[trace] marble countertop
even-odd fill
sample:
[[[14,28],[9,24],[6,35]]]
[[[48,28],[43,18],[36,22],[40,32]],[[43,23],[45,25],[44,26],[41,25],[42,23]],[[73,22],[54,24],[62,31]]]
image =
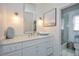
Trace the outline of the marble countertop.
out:
[[[33,36],[35,35],[31,36],[23,35],[18,35],[20,36],[16,36],[12,39],[6,39],[0,40],[0,45],[4,45],[16,43],[26,41],[34,40],[38,38],[42,38],[47,37],[50,35],[46,35],[40,36],[41,35]]]

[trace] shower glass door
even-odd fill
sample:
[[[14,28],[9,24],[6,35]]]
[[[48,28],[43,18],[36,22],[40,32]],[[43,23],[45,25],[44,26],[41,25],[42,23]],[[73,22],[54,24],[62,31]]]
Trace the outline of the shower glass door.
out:
[[[69,26],[68,28],[69,24],[69,16],[66,14],[62,14],[61,20],[62,18],[61,22],[62,20],[61,26],[62,24],[61,33],[61,44],[63,44],[67,42],[69,38]]]

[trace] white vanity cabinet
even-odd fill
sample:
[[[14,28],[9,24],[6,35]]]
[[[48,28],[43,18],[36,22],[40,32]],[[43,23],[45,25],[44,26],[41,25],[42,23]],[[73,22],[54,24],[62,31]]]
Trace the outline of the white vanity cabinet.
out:
[[[33,55],[38,56],[44,56],[53,54],[53,44],[52,46],[53,41],[50,40],[53,40],[49,37],[43,37],[41,38],[35,39],[31,41],[26,42],[28,41],[23,42],[23,56],[28,56],[26,55],[31,56],[29,55],[35,56]]]
[[[45,43],[41,43],[37,45],[37,55],[40,56],[47,56],[47,49],[45,45]]]
[[[37,55],[36,48],[35,46],[33,46],[29,47],[23,48],[23,56],[36,56]]]
[[[7,54],[15,52],[17,50],[22,49],[22,44],[20,43],[14,43],[14,44],[2,45],[0,45],[0,55],[7,55]]]
[[[47,38],[43,39],[44,41],[38,44],[38,55],[42,56],[46,56],[47,54],[47,56],[53,54],[53,45],[51,45],[51,40],[48,36]],[[53,44],[53,41],[52,42]]]
[[[10,53],[5,54],[5,56],[22,56],[22,50],[17,50],[19,51],[15,51]]]
[[[5,56],[3,55],[10,56],[46,56],[54,54],[53,53],[53,44],[51,43],[53,43],[52,39],[48,36],[47,37],[33,38],[33,40],[28,40],[27,42],[27,40],[15,43],[7,45],[1,45],[0,48],[0,55],[2,55]]]

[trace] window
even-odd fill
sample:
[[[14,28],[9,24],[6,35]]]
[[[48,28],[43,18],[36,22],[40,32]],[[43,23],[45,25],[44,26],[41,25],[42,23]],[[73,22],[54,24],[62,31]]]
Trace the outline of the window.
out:
[[[74,26],[74,30],[77,31],[79,31],[79,15],[77,15],[76,17],[75,15],[73,22]]]

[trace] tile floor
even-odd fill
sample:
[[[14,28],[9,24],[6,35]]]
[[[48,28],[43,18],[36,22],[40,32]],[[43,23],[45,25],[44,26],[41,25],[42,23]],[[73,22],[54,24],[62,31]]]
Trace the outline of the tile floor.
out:
[[[75,52],[74,54],[74,51],[68,49],[64,49],[63,51],[62,49],[62,56],[74,56]]]
[[[75,51],[71,49],[69,49],[65,47],[63,48],[62,49],[62,56],[75,56]]]

